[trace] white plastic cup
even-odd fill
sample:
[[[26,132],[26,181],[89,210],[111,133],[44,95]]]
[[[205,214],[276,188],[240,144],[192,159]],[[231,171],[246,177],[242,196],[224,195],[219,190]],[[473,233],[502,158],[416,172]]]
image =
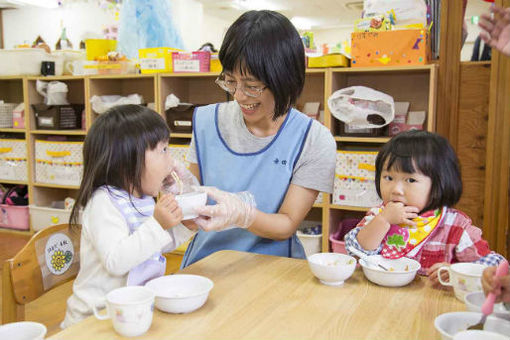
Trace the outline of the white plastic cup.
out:
[[[153,315],[155,296],[153,291],[145,287],[139,286],[130,286],[114,289],[106,295],[106,315],[100,315],[96,306],[93,306],[93,311],[96,318],[103,320],[112,319],[113,326],[116,332],[127,337],[139,336],[145,333],[151,326]]]
[[[447,286],[452,286],[454,290],[455,295],[460,301],[464,302],[465,295],[471,292],[480,291],[482,290],[481,279],[483,271],[486,267],[484,265],[472,263],[456,263],[449,266],[440,267],[438,271],[438,278],[441,284]],[[449,281],[442,280],[441,275],[442,271],[447,271],[449,274]]]

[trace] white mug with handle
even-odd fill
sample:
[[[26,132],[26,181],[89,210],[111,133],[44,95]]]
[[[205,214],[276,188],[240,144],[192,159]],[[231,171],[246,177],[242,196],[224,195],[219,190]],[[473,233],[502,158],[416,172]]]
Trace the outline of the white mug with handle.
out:
[[[453,287],[455,295],[460,301],[464,302],[464,296],[468,293],[482,290],[481,281],[482,273],[486,266],[474,263],[456,263],[449,266],[440,267],[437,274],[439,282],[443,285]],[[441,277],[442,272],[448,272],[449,276],[449,281],[444,281]]]
[[[153,291],[145,287],[139,286],[128,286],[115,289],[110,292],[106,295],[106,314],[101,315],[96,306],[93,306],[93,311],[96,318],[103,320],[112,319],[113,326],[116,332],[127,337],[139,336],[145,333],[151,326],[153,315],[155,296]]]

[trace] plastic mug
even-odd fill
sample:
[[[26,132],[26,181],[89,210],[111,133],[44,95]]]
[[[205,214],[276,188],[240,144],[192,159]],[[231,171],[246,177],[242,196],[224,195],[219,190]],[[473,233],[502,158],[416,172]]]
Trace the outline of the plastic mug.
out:
[[[150,289],[140,286],[130,286],[114,289],[106,295],[106,315],[100,315],[96,306],[93,306],[94,316],[100,320],[112,319],[113,326],[116,332],[124,336],[130,337],[135,336],[139,336],[145,333],[151,326],[153,315],[155,295]]]
[[[453,287],[455,295],[460,301],[464,302],[465,295],[469,293],[482,290],[481,281],[482,274],[486,266],[480,264],[470,263],[456,263],[449,266],[440,267],[437,274],[439,281],[442,285]],[[442,271],[447,271],[449,274],[449,281],[442,280],[441,275]]]

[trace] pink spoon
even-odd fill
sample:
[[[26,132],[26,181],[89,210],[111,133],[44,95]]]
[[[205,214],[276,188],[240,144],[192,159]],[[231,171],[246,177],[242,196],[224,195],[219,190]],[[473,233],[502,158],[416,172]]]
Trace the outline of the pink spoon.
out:
[[[467,328],[469,331],[474,329],[479,330],[483,330],[483,326],[486,320],[488,315],[490,315],[493,311],[496,295],[491,291],[487,296],[481,308],[482,316],[481,320],[477,323]],[[496,270],[495,277],[502,276],[508,274],[509,268],[509,263],[505,260],[501,261]]]

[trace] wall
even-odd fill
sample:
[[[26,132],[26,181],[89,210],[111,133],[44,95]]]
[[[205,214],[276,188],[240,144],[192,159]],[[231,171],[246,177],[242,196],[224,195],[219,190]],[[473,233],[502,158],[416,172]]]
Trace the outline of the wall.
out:
[[[23,43],[32,43],[39,34],[53,49],[60,35],[62,23],[67,29],[67,35],[76,50],[81,40],[87,38],[102,38],[102,31],[104,27],[117,23],[113,12],[108,12],[99,8],[96,2],[88,2],[86,3],[72,3],[62,8],[54,9],[26,8],[7,10],[3,11],[4,43],[4,48],[12,48],[16,45]],[[190,50],[199,48],[205,42],[211,42],[219,49],[224,33],[231,22],[204,15],[202,4],[194,0],[173,0],[172,5],[176,27],[180,30],[186,49]]]

